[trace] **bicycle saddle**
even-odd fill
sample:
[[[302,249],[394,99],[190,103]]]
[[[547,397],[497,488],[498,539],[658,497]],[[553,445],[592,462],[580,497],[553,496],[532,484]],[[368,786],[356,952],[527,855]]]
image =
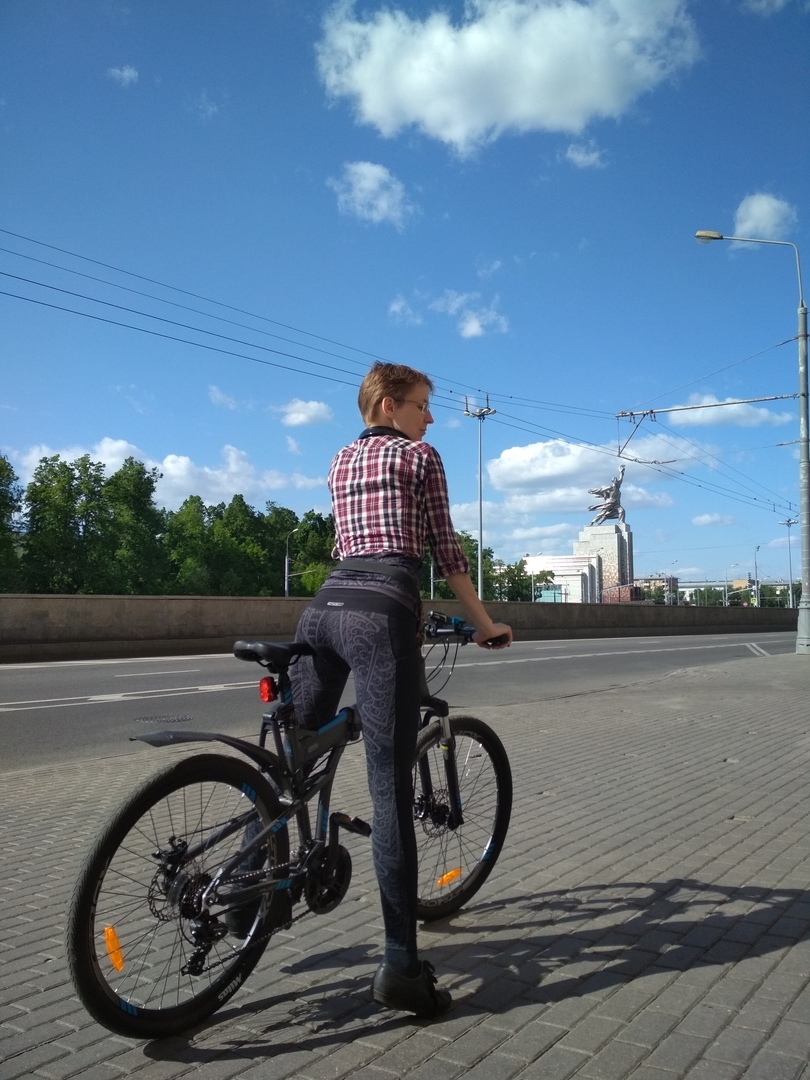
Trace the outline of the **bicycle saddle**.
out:
[[[233,647],[233,654],[241,660],[257,662],[269,665],[278,670],[287,668],[298,655],[314,655],[315,651],[309,644],[301,642],[287,643],[279,643],[238,640]]]

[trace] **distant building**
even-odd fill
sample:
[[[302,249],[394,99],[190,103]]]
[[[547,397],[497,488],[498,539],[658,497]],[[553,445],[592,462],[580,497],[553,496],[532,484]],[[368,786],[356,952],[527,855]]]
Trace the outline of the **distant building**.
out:
[[[601,587],[601,560],[599,556],[557,556],[535,555],[526,557],[525,562],[527,574],[538,574],[543,571],[553,571],[555,584],[542,586],[542,592],[538,597],[538,602],[600,603],[599,594]]]
[[[662,589],[666,603],[677,604],[679,593],[679,579],[674,576],[660,574],[643,577],[636,577],[633,582],[641,591],[648,590],[653,592],[658,589]]]

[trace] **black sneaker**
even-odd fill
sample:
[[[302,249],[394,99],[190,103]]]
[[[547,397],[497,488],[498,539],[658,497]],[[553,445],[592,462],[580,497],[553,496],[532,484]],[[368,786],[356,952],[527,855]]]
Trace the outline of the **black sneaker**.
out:
[[[428,961],[423,961],[420,974],[410,979],[397,973],[391,965],[383,961],[375,973],[372,983],[372,999],[376,1002],[392,1009],[414,1013],[421,1018],[432,1019],[443,1015],[450,1007],[452,1000],[449,990],[436,990],[436,979],[433,966]]]

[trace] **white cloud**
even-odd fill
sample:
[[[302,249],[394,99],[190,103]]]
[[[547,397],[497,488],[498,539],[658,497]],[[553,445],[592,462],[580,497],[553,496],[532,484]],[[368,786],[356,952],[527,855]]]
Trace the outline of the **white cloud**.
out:
[[[357,161],[344,164],[342,176],[338,179],[330,178],[326,183],[337,193],[338,207],[341,213],[353,215],[376,224],[391,224],[402,230],[407,217],[415,212],[415,208],[408,199],[403,184],[384,166],[369,162]]]
[[[598,148],[594,142],[591,140],[586,143],[576,143],[569,145],[564,156],[572,164],[579,168],[604,168],[606,164],[604,158],[602,150]]]
[[[200,120],[207,121],[217,116],[224,106],[223,102],[217,102],[210,97],[206,90],[202,90],[192,102],[191,107],[192,111],[196,112]]]
[[[743,0],[742,7],[754,13],[769,16],[777,13],[787,6],[790,0]]]
[[[407,300],[399,293],[389,305],[388,313],[395,321],[407,325],[421,325],[423,321],[421,315],[412,308]]]
[[[486,263],[480,260],[478,261],[477,276],[482,279],[486,279],[492,277],[502,268],[503,264],[502,260],[497,259]]]
[[[326,485],[324,477],[309,477],[297,472],[290,475],[274,469],[261,470],[251,462],[245,452],[231,445],[223,446],[220,464],[215,466],[199,465],[186,455],[170,454],[159,460],[154,459],[126,440],[105,437],[91,447],[74,446],[57,449],[41,444],[19,452],[10,451],[9,455],[24,486],[28,483],[41,458],[58,455],[65,461],[71,462],[88,453],[92,461],[104,463],[108,476],[120,468],[126,458],[130,456],[143,463],[147,469],[157,468],[162,475],[156,490],[156,503],[175,510],[191,495],[198,495],[208,504],[228,502],[237,494],[242,494],[249,503],[259,504],[274,497],[284,489],[307,490]]]
[[[698,527],[703,527],[715,525],[721,525],[728,526],[734,524],[734,520],[731,516],[718,513],[705,513],[692,518],[691,524]]]
[[[285,405],[272,407],[272,411],[282,413],[282,425],[290,427],[297,427],[326,422],[332,419],[333,415],[332,409],[325,403],[316,401],[304,401],[300,399],[294,399]]]
[[[137,69],[130,65],[126,65],[122,67],[109,67],[106,72],[107,76],[115,81],[121,86],[126,88],[132,85],[138,81],[139,75]]]
[[[480,294],[476,292],[470,293],[459,293],[453,290],[446,290],[443,296],[429,304],[431,310],[457,317],[457,324],[460,335],[464,338],[482,337],[490,328],[503,334],[509,331],[509,321],[497,311],[499,299],[496,295],[488,305],[479,305]]]
[[[780,426],[794,421],[794,414],[787,412],[775,412],[768,408],[748,403],[740,403],[724,404],[712,394],[694,394],[689,396],[688,405],[716,405],[722,407],[712,408],[701,408],[667,414],[669,422],[674,427],[736,426],[743,427]],[[728,398],[724,402],[734,402],[734,399]]]
[[[761,192],[746,196],[741,202],[736,210],[734,226],[734,235],[770,240],[784,240],[798,221],[797,210],[786,201],[771,194]],[[750,248],[747,243],[734,246]]]
[[[319,70],[329,95],[353,101],[358,119],[390,137],[411,126],[466,155],[507,132],[547,131],[580,134],[592,120],[621,117],[644,95],[698,58],[697,33],[682,0],[471,0],[464,5],[464,14],[456,25],[446,10],[436,9],[418,20],[391,6],[363,18],[355,18],[352,0],[341,0],[327,16],[317,51]]]
[[[510,515],[549,513],[582,513],[584,526],[592,517],[587,508],[599,500],[588,489],[607,484],[619,467],[615,454],[609,451],[601,452],[560,439],[507,448],[496,458],[487,463],[486,468],[492,488],[505,494],[502,512]],[[622,505],[627,509],[631,507],[671,506],[672,500],[669,494],[649,491],[631,480],[632,464],[628,464],[621,490]]]
[[[215,385],[209,385],[208,390],[209,399],[213,404],[227,409],[233,411],[238,408],[238,404],[235,399],[222,391]]]
[[[296,439],[288,435],[286,439],[287,448],[289,452],[296,455],[300,455],[301,451],[300,446]]]

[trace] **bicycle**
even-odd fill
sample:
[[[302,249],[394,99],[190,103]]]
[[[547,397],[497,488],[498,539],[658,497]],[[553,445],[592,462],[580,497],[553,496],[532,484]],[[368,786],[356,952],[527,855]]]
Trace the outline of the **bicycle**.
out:
[[[263,716],[258,744],[218,733],[162,731],[134,737],[155,747],[214,740],[242,756],[202,753],[178,760],[140,786],[117,810],[88,853],[74,890],[67,919],[67,958],[75,990],[90,1015],[109,1030],[130,1037],[159,1038],[177,1034],[201,1022],[228,1001],[254,969],[274,934],[310,912],[328,914],[343,900],[351,881],[351,857],[340,841],[341,831],[370,837],[371,828],[363,819],[329,809],[333,784],[344,749],[362,736],[356,709],[348,706],[317,730],[296,723],[288,669],[298,656],[313,652],[307,644],[238,641],[234,646],[235,657],[260,664],[267,672],[259,682],[261,700],[272,706]],[[511,814],[512,784],[510,764],[500,739],[485,723],[470,717],[450,717],[447,702],[431,694],[426,683],[414,767],[414,817],[419,855],[418,917],[426,921],[449,916],[470,900],[488,878],[502,849]],[[435,679],[445,670],[449,649],[470,642],[474,627],[431,611],[425,623],[426,638],[443,644],[443,655],[428,678]],[[298,831],[291,854],[290,829]],[[308,805],[318,798],[313,820]],[[303,900],[303,912],[292,915]]]

